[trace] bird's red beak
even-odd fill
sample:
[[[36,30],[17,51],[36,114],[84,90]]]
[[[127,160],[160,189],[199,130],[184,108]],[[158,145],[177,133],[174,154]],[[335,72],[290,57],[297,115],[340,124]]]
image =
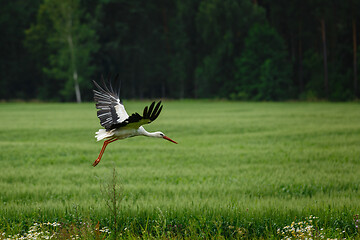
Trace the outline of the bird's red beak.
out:
[[[178,143],[166,136],[163,136],[163,138],[176,144],[178,144]]]

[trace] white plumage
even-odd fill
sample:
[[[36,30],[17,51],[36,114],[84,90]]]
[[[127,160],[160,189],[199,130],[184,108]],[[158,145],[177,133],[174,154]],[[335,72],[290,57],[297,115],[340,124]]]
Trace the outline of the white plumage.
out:
[[[162,138],[172,142],[178,143],[166,136],[161,132],[155,132],[151,133],[146,131],[142,126],[142,125],[151,123],[153,121],[158,117],[162,109],[161,101],[156,104],[156,107],[154,102],[148,107],[144,108],[142,116],[138,113],[133,113],[130,117],[127,113],[119,97],[119,91],[117,94],[113,89],[109,78],[109,88],[106,84],[102,76],[103,88],[94,81],[94,83],[98,90],[94,90],[94,99],[96,103],[96,107],[98,109],[97,115],[100,120],[100,124],[106,129],[99,129],[96,133],[95,137],[98,141],[105,140],[102,148],[98,157],[93,164],[94,168],[99,163],[107,145],[110,143],[120,139],[137,136],[145,136],[149,137]],[[116,81],[118,78],[118,74],[115,79]]]
[[[113,133],[111,132],[113,131],[107,131],[104,129],[99,129],[96,133],[95,138],[98,140],[96,141],[100,141],[106,138],[107,138],[111,137]]]

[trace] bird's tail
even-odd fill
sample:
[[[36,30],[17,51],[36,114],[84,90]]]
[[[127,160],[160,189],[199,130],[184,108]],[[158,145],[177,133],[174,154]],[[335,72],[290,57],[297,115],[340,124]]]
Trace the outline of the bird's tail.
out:
[[[97,140],[98,141],[102,140],[106,138],[112,137],[113,135],[113,131],[107,131],[104,129],[99,129],[96,133],[95,137]]]

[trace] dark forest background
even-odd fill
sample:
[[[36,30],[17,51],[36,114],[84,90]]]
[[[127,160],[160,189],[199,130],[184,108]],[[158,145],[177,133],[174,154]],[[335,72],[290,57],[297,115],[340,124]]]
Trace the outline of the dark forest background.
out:
[[[102,74],[119,73],[122,81],[122,98],[225,98],[239,100],[310,100],[325,99],[339,101],[359,99],[358,69],[359,65],[358,56],[360,1],[308,0],[166,0],[143,1],[139,0],[21,0],[7,1],[1,0],[0,21],[1,36],[0,41],[0,100],[23,99],[35,99],[51,101],[87,101],[92,99],[92,79],[98,80]]]

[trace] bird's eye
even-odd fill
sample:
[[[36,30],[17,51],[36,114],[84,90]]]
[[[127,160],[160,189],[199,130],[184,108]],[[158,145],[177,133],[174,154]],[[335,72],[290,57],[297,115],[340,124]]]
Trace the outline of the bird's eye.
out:
[[[163,136],[165,135],[161,133],[160,132],[160,136],[164,137]]]

